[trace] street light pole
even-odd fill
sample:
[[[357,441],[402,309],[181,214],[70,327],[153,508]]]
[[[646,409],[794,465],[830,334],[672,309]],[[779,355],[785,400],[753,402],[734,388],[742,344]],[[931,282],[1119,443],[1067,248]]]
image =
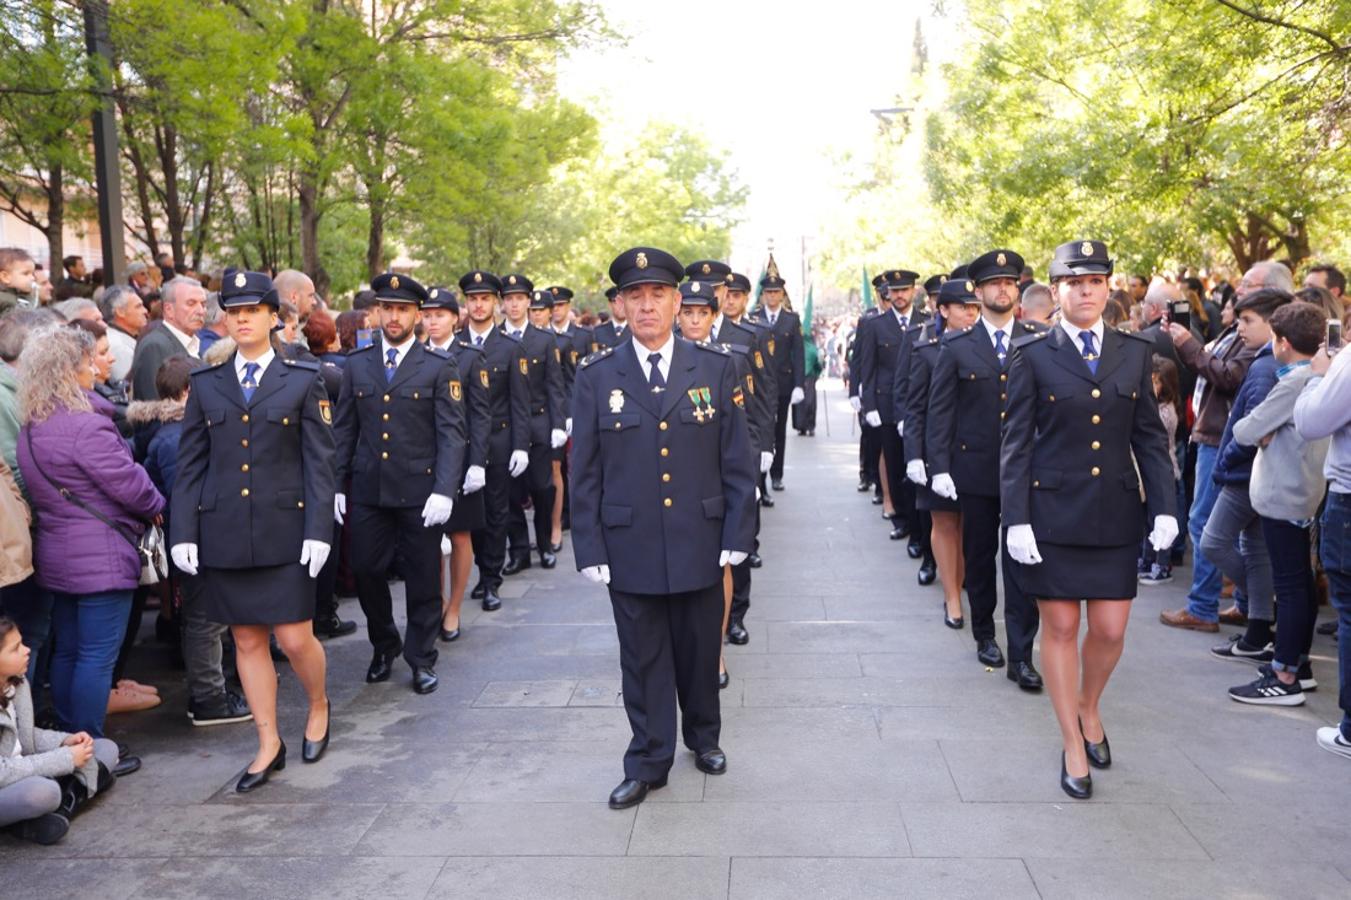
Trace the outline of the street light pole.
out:
[[[108,0],[83,0],[86,46],[91,70],[101,102],[92,117],[92,131],[95,156],[96,189],[105,285],[119,284],[124,280],[125,257],[119,162],[119,146],[112,94],[111,74],[113,63],[108,27]]]

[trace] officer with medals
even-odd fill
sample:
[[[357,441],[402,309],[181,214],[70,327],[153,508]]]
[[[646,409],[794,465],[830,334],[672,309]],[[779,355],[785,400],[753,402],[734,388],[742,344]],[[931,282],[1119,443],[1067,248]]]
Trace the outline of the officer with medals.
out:
[[[258,788],[286,764],[286,747],[279,734],[276,711],[277,679],[268,644],[273,631],[307,694],[308,714],[302,749],[304,762],[318,762],[329,742],[329,722],[325,653],[313,631],[315,580],[330,555],[335,488],[333,414],[317,364],[281,359],[270,327],[280,302],[269,276],[260,273],[226,270],[219,298],[236,351],[226,362],[194,371],[182,428],[170,521],[171,557],[186,575],[202,575],[206,619],[232,626],[239,676],[258,732],[259,750],[235,787],[242,794]]]
[[[702,773],[723,774],[727,760],[720,747],[718,676],[723,567],[743,561],[752,546],[755,474],[744,410],[745,399],[729,350],[709,344],[696,344],[673,335],[683,268],[668,252],[639,246],[620,254],[610,266],[610,277],[622,293],[633,339],[589,356],[577,371],[573,441],[573,542],[577,565],[588,579],[608,585],[619,640],[623,696],[633,734],[624,762],[624,780],[610,795],[611,808],[623,809],[641,802],[650,790],[664,786],[675,755],[677,702],[681,711],[681,734]]]
[[[994,614],[997,603],[996,558],[1000,556],[1000,495],[998,446],[1005,418],[1008,373],[1014,340],[1038,332],[1044,327],[1014,320],[1014,310],[1019,298],[1017,284],[1024,262],[1022,257],[1009,249],[990,251],[969,263],[966,280],[982,302],[981,318],[972,328],[944,335],[932,375],[925,438],[933,493],[960,502],[966,587],[971,607],[972,629],[981,663],[995,669],[1006,663],[995,637]],[[1005,548],[1002,559],[1006,630],[1009,646],[1008,678],[1025,691],[1040,691],[1043,682],[1031,659],[1038,621],[1036,604],[1021,591]]]
[[[473,562],[472,533],[485,525],[484,491],[491,420],[489,393],[482,352],[456,333],[460,317],[460,307],[454,291],[446,287],[431,287],[421,312],[428,348],[453,357],[461,377],[461,389],[464,399],[468,441],[465,457],[465,470],[450,518],[444,528],[450,546],[449,573],[442,572],[443,602],[440,639],[447,643],[460,637],[460,612]]]
[[[555,491],[552,481],[553,451],[564,446],[567,440],[565,425],[565,400],[560,350],[552,333],[540,326],[547,326],[552,300],[548,291],[534,290],[532,282],[522,274],[509,274],[503,278],[502,306],[505,317],[502,327],[508,336],[518,341],[522,352],[519,368],[526,379],[530,427],[529,435],[528,466],[523,476],[513,479],[508,514],[508,561],[502,573],[510,576],[531,567],[530,541],[525,509],[527,503],[532,503],[536,546],[544,569],[553,569],[556,564],[556,555],[551,546],[552,515]]]
[[[772,259],[768,271],[760,280],[761,296],[755,317],[770,331],[768,342],[769,354],[767,360],[777,381],[777,401],[775,435],[775,454],[769,474],[774,491],[784,491],[783,479],[785,460],[786,438],[790,406],[805,400],[804,382],[805,376],[804,342],[799,315],[782,306],[787,299],[786,285]]]
[[[1112,760],[1098,704],[1120,655],[1137,581],[1135,567],[1140,537],[1149,522],[1151,546],[1166,552],[1178,534],[1175,488],[1166,435],[1152,390],[1153,344],[1149,337],[1106,328],[1103,321],[1113,264],[1102,241],[1073,241],[1056,248],[1050,272],[1062,320],[1046,332],[1015,340],[1008,384],[1007,422],[1001,452],[1001,480],[1006,540],[1020,586],[1040,604],[1043,624],[1042,653],[1047,685],[1063,739],[1060,787],[1075,800],[1092,796],[1091,768],[1107,769]],[[1080,650],[1081,601],[1086,601],[1088,628]]]
[[[612,286],[604,292],[610,311],[610,319],[596,326],[593,333],[594,338],[599,348],[614,347],[629,336],[626,330],[627,320],[623,302],[616,287]]]
[[[479,571],[479,582],[471,593],[485,611],[495,611],[502,606],[497,592],[501,586],[506,556],[507,526],[512,480],[525,472],[529,464],[530,422],[529,389],[522,347],[495,324],[494,317],[502,286],[497,276],[482,270],[472,270],[459,279],[466,321],[462,339],[482,352],[480,384],[488,389],[490,404],[490,433],[484,492],[485,520],[483,527],[472,532],[473,548]]]
[[[385,273],[372,280],[381,328],[379,341],[348,354],[335,421],[338,484],[349,486],[350,495],[337,493],[334,512],[340,522],[349,516],[352,531],[351,562],[374,653],[365,678],[369,684],[388,680],[399,651],[413,671],[413,690],[422,695],[436,690],[438,682],[434,669],[442,608],[440,540],[464,477],[467,439],[463,386],[454,358],[417,342],[415,334],[421,304],[429,298],[424,287],[408,276]],[[407,625],[402,641],[394,619],[387,577],[396,553],[404,576]]]
[[[776,417],[778,406],[778,380],[771,368],[771,347],[776,345],[771,331],[758,320],[746,314],[752,284],[746,275],[729,271],[724,277],[724,287],[718,295],[719,311],[714,323],[712,339],[724,343],[746,343],[748,334],[750,338],[750,360],[756,376],[759,404],[766,406]],[[773,458],[772,452],[768,458],[761,456],[760,471],[761,506],[770,507],[774,505],[766,480]],[[748,564],[755,569],[762,564],[757,550],[751,554]],[[725,337],[723,332],[724,322],[736,327],[727,328]],[[701,271],[704,260],[692,265]],[[769,437],[774,433],[771,427]]]

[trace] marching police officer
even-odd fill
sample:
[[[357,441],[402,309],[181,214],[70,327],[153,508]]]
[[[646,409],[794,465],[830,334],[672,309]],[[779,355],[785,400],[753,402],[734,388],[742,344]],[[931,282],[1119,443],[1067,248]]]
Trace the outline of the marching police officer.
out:
[[[498,595],[506,556],[507,522],[512,480],[525,472],[529,463],[530,421],[529,388],[521,344],[506,335],[493,321],[502,285],[496,275],[482,270],[472,270],[461,277],[459,284],[463,297],[466,322],[463,335],[465,341],[481,351],[483,367],[479,374],[480,384],[488,389],[490,402],[490,432],[484,493],[485,525],[473,533],[473,548],[479,571],[479,582],[471,593],[487,612],[500,609],[501,601]]]
[[[782,307],[787,297],[784,280],[772,260],[760,283],[762,294],[756,317],[769,329],[769,363],[776,378],[778,403],[776,411],[775,440],[775,456],[769,473],[774,491],[782,491],[787,427],[790,406],[804,400],[804,342],[800,319],[796,313]]]
[[[570,436],[572,419],[571,406],[576,367],[581,360],[599,348],[592,330],[572,322],[569,314],[574,291],[559,284],[548,289],[552,297],[551,327],[560,350],[565,404],[565,430]],[[568,526],[569,498],[567,490],[567,445],[554,449],[552,478],[556,493],[551,524],[550,551],[556,554],[561,551],[562,531]]]
[[[226,325],[238,348],[228,361],[194,371],[182,428],[170,522],[172,559],[186,575],[202,574],[207,619],[232,626],[241,681],[258,732],[259,750],[235,787],[242,794],[258,788],[286,764],[286,748],[277,731],[276,674],[269,650],[269,633],[274,630],[308,696],[309,714],[303,740],[303,761],[318,762],[329,742],[325,652],[313,633],[316,578],[330,554],[335,489],[333,415],[317,364],[280,358],[270,324],[281,302],[267,274],[226,270],[220,294]]]
[[[889,299],[884,275],[880,273],[871,280],[877,304],[864,310],[855,325],[845,352],[845,359],[849,383],[848,401],[858,420],[860,428],[860,480],[858,488],[860,493],[874,491],[873,505],[880,505],[884,503],[882,483],[879,472],[879,463],[881,456],[881,430],[868,424],[863,414],[857,353],[860,339],[864,333],[866,323],[889,308]]]
[[[429,298],[425,289],[409,276],[385,273],[373,279],[381,330],[379,342],[350,353],[345,369],[335,422],[338,484],[349,484],[351,508],[344,493],[336,495],[335,512],[340,521],[350,514],[352,533],[351,562],[374,653],[365,679],[370,683],[386,681],[399,650],[413,670],[413,689],[421,695],[436,690],[436,640],[441,622],[440,539],[464,476],[467,439],[462,381],[454,358],[420,344],[414,335],[421,304]],[[397,553],[404,577],[408,625],[402,642],[394,619],[387,575]]]
[[[996,558],[1000,553],[1000,498],[998,448],[1005,416],[1008,372],[1014,340],[1037,332],[1040,328],[1013,319],[1023,258],[1012,250],[1000,249],[985,254],[968,264],[966,281],[982,301],[980,321],[968,330],[944,335],[932,375],[925,439],[932,477],[931,490],[941,497],[960,501],[966,586],[971,607],[972,627],[980,662],[990,667],[1004,667],[1005,659],[995,639],[994,612],[997,603]],[[1009,645],[1008,677],[1026,691],[1039,691],[1043,683],[1031,660],[1038,619],[1036,605],[1021,592],[1005,547],[1002,558],[1006,629]]]
[[[626,251],[612,262],[609,277],[622,292],[633,339],[588,357],[577,372],[573,440],[573,542],[578,568],[591,580],[608,585],[619,638],[624,700],[633,734],[624,762],[625,779],[610,795],[611,808],[623,809],[641,802],[650,790],[664,786],[676,750],[676,706],[679,701],[684,744],[696,753],[696,767],[709,775],[726,772],[726,758],[719,746],[718,668],[723,566],[740,563],[751,549],[755,476],[744,413],[745,391],[737,382],[730,352],[720,346],[688,342],[672,334],[683,270],[677,259],[659,249],[640,247]]]
[[[623,302],[616,287],[612,286],[604,292],[609,305],[611,317],[609,321],[597,325],[593,333],[596,343],[602,348],[616,346],[627,337],[626,327],[627,323]]]
[[[728,344],[745,343],[747,332],[753,337],[750,358],[755,371],[760,403],[767,406],[773,415],[777,415],[778,403],[778,381],[771,368],[771,346],[776,346],[772,333],[762,322],[746,314],[751,288],[750,279],[743,274],[728,271],[724,279],[724,287],[718,296],[719,310],[711,336],[714,340]],[[767,460],[762,457],[760,468],[761,506],[772,507],[774,503],[766,478],[774,458],[772,452]],[[748,564],[753,568],[761,566],[758,550],[752,553]],[[728,329],[724,339],[723,328],[726,322],[738,327]]]

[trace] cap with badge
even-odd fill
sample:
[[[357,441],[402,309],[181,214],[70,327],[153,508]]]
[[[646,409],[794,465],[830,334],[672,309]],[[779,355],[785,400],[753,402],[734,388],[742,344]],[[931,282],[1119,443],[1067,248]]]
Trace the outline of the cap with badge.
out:
[[[532,310],[545,310],[552,308],[553,298],[552,293],[548,290],[534,290],[530,295],[529,306],[528,308]]]
[[[717,312],[717,303],[714,291],[714,284],[697,280],[685,281],[680,285],[681,299],[681,306],[708,306]]]
[[[748,293],[751,291],[751,284],[750,280],[746,275],[734,272],[730,272],[725,277],[725,283],[728,290],[737,291]]]
[[[787,283],[776,270],[766,273],[760,280],[760,284],[761,288],[772,289],[783,289]]]
[[[1091,274],[1112,275],[1114,268],[1114,262],[1108,255],[1106,244],[1099,241],[1084,240],[1065,243],[1057,247],[1049,268],[1049,277],[1052,279]]]
[[[491,273],[483,270],[472,270],[461,277],[458,283],[462,294],[485,293],[501,294],[502,288],[501,280]]]
[[[618,286],[611,286],[605,290],[604,294],[608,302],[614,303],[618,295]]]
[[[689,279],[711,283],[724,283],[727,276],[731,274],[730,266],[722,262],[714,260],[699,260],[686,266],[684,272],[685,276]]]
[[[520,293],[529,294],[535,289],[532,281],[524,275],[517,273],[512,273],[504,276],[500,279],[502,287],[501,291],[503,295],[514,293]]]
[[[962,264],[953,268],[951,272],[947,275],[948,280],[959,279],[966,279],[968,276],[968,264]]]
[[[934,296],[938,293],[942,285],[949,276],[944,273],[940,273],[929,277],[924,283],[924,289],[927,295]]]
[[[391,273],[383,273],[371,281],[371,288],[376,296],[377,301],[409,303],[420,306],[427,298],[427,290],[410,276]]]
[[[674,256],[662,250],[645,247],[637,247],[628,250],[616,257],[609,267],[609,277],[620,290],[640,284],[659,284],[676,287],[684,277],[684,268]]]
[[[885,273],[879,273],[871,279],[871,283],[874,289],[880,289],[884,287],[886,282]]]
[[[453,289],[438,286],[429,288],[427,298],[422,304],[422,310],[441,309],[452,311],[458,315],[460,311],[458,299]]]
[[[937,304],[944,305],[956,303],[967,304],[976,304],[980,302],[975,293],[975,283],[968,278],[950,278],[941,285],[938,293]]]
[[[1019,280],[1024,264],[1023,256],[1011,250],[999,249],[980,255],[968,265],[968,277],[978,285],[994,279],[1006,278]]]
[[[918,273],[907,270],[889,270],[883,273],[883,277],[889,290],[892,289],[903,289],[913,287],[919,278]]]
[[[571,289],[563,286],[551,286],[548,290],[552,297],[552,304],[558,304],[569,303],[575,295]]]
[[[224,309],[247,306],[264,305],[272,307],[274,311],[280,308],[280,299],[269,276],[263,273],[230,269],[224,272],[218,299],[220,306]]]

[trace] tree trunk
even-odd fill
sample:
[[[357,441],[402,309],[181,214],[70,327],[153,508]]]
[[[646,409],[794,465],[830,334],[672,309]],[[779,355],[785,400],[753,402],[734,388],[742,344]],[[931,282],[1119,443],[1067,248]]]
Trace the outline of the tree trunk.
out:
[[[64,172],[61,163],[52,163],[49,168],[47,183],[47,226],[45,230],[49,246],[49,274],[54,282],[64,277],[62,262],[64,255]]]
[[[370,221],[368,233],[367,262],[368,280],[372,280],[386,269],[383,254],[383,238],[385,226],[385,217],[384,204],[380,202],[372,202],[370,209]]]
[[[314,282],[317,291],[321,296],[327,293],[330,281],[320,262],[318,243],[318,231],[321,214],[318,208],[319,192],[317,175],[310,166],[304,166],[299,173],[299,200],[301,219],[301,249],[303,270]]]

